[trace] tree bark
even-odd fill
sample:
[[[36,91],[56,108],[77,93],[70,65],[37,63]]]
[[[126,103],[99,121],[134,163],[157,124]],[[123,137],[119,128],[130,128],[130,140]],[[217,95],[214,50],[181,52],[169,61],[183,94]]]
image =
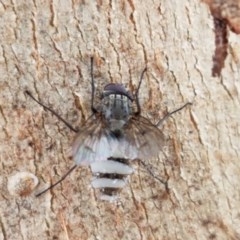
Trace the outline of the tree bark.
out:
[[[212,17],[207,6],[199,1],[65,1],[1,1],[0,6],[1,19],[0,24],[1,33],[0,69],[1,73],[0,112],[1,131],[0,136],[1,173],[0,218],[0,239],[99,239],[103,240],[124,239],[240,239],[239,195],[240,169],[239,165],[240,135],[239,91],[240,67],[239,37],[229,31],[229,53],[220,77],[216,78],[211,77],[212,57],[214,50],[214,38]],[[147,71],[140,92],[140,100],[143,112],[152,122],[156,122],[168,112],[172,111],[190,101],[192,105],[175,114],[160,126],[168,143],[158,159],[145,159],[152,171],[152,175],[141,165],[135,164],[136,171],[130,177],[128,185],[122,190],[120,204],[98,201],[90,183],[92,176],[88,167],[80,167],[59,185],[37,199],[35,195],[51,183],[56,181],[75,163],[68,156],[68,150],[75,136],[63,123],[23,93],[28,89],[35,97],[54,109],[65,119],[77,128],[91,114],[90,107],[91,92],[90,77],[90,56],[94,56],[94,75],[98,90],[110,82],[120,82],[132,91],[136,89],[142,70],[147,66]],[[169,178],[169,194],[156,177]],[[15,175],[26,171],[37,176],[39,183],[36,189],[33,175]]]

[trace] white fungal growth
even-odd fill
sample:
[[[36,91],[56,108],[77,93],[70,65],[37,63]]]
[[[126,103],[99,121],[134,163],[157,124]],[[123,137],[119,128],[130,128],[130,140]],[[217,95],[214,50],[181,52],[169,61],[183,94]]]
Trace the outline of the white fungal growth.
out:
[[[9,193],[12,195],[19,196],[23,197],[24,196],[30,195],[38,183],[38,179],[34,174],[27,172],[19,172],[14,175],[10,176],[8,179],[8,185],[7,185]]]

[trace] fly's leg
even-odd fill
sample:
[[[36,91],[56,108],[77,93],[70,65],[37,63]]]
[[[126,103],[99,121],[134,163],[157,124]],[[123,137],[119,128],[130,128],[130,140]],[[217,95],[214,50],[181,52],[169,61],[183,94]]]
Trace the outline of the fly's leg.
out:
[[[45,109],[49,111],[55,116],[59,119],[68,127],[73,131],[77,133],[78,131],[78,130],[74,128],[65,120],[57,113],[55,111],[43,104],[35,98],[32,95],[29,91],[24,92],[29,96],[36,102]],[[63,181],[77,166],[78,165],[74,165],[60,180],[55,183],[51,185],[46,189],[36,195],[36,197],[38,197],[54,187]]]
[[[52,109],[47,106],[39,101],[34,97],[33,96],[27,89],[25,92],[28,96],[29,96],[36,102],[44,108],[44,109],[49,111],[65,124],[69,129],[77,133],[78,131],[79,130],[75,128],[64,119],[56,112]],[[97,113],[96,107],[95,109],[94,105],[94,101],[95,89],[93,73],[93,57],[91,57],[91,86],[92,90],[91,97],[91,109],[94,115],[95,114]]]
[[[140,159],[139,160],[140,164],[144,167],[151,176],[156,179],[161,183],[164,185],[166,192],[169,192],[168,182],[169,178],[168,176],[167,178],[168,179],[164,180],[158,176],[156,176],[152,170],[149,166],[149,165],[145,163],[145,162]]]
[[[36,102],[46,110],[48,110],[49,111],[61,121],[71,130],[77,133],[78,131],[78,129],[76,129],[64,119],[56,112],[36,99],[37,98],[33,97],[33,96],[28,90],[24,92],[29,96]]]
[[[91,109],[93,113],[93,114],[97,113],[97,111],[95,107],[94,106],[94,101],[95,91],[95,87],[93,73],[93,57],[91,57],[91,64],[90,62],[91,66],[91,86],[92,90],[91,97]]]
[[[137,110],[134,114],[135,116],[136,114],[136,116],[141,114],[141,107],[139,101],[139,92],[140,88],[143,78],[145,71],[146,73],[147,68],[146,68],[142,71],[141,75],[137,89],[135,95],[136,100]]]
[[[157,126],[159,126],[171,116],[177,112],[182,110],[184,108],[189,105],[191,105],[193,104],[189,102],[185,104],[181,107],[167,114],[161,119],[159,121],[155,126],[159,127]]]
[[[168,183],[169,177],[169,175],[166,180],[164,180],[158,176],[156,176],[152,170],[149,166],[149,165],[145,163],[145,162],[140,159],[139,160],[139,161],[141,164],[148,172],[152,177],[156,179],[165,186],[165,189],[168,193],[169,191]],[[175,113],[181,110],[187,106],[190,105],[192,105],[193,104],[189,102],[185,104],[181,107],[171,112],[166,115],[160,120],[159,121],[155,126],[157,127],[161,124],[171,116]],[[140,87],[140,84],[139,85]],[[139,87],[138,88],[139,90]]]
[[[66,174],[62,176],[62,178],[55,183],[49,186],[49,187],[37,194],[36,193],[36,197],[39,197],[40,196],[49,190],[53,188],[64,180],[77,166],[78,165],[74,165],[74,166],[70,168]]]

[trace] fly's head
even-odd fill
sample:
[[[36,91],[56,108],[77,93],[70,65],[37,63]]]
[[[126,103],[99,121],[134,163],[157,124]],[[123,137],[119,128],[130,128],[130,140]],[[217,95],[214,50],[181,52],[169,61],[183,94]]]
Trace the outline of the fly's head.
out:
[[[132,108],[133,96],[125,89],[123,85],[119,84],[111,83],[107,85],[106,85],[103,91],[102,96],[102,113],[104,117],[110,126],[110,129],[114,131],[117,130],[121,130],[121,129],[125,123],[129,120],[130,116],[132,113]]]

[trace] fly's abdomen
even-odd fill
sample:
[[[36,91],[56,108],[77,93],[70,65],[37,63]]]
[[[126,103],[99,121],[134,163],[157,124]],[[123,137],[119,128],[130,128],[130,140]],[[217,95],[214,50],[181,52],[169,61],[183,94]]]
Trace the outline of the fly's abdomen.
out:
[[[100,192],[100,199],[103,200],[112,201],[116,201],[118,198],[117,194],[127,183],[127,176],[133,173],[133,168],[129,166],[128,161],[129,160],[118,158],[109,158],[108,160],[104,161],[95,162],[90,165],[91,167],[92,172],[95,177],[92,182],[92,184],[93,188],[98,189]]]

